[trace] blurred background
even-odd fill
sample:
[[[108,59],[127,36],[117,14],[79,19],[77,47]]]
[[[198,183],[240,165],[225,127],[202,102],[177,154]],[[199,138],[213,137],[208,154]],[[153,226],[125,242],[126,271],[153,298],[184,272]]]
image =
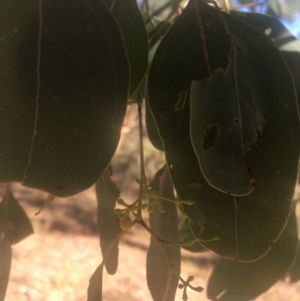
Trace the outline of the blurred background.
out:
[[[44,204],[48,195],[43,192],[26,188],[14,182],[12,189],[14,195],[22,205],[33,223],[35,234],[13,246],[13,258],[10,279],[6,297],[6,301],[81,301],[86,300],[88,283],[90,277],[102,260],[97,229],[96,210],[97,206],[94,187],[73,197],[67,198],[56,198],[43,209],[40,214],[35,215]],[[146,284],[146,252],[150,237],[147,232],[136,224],[132,230],[122,236],[120,243],[120,255],[118,272],[113,276],[104,275],[104,301],[122,301],[152,300]],[[121,197],[127,202],[134,201],[138,195],[138,186],[134,180],[139,177],[139,154],[137,109],[136,105],[129,105],[118,149],[112,161],[113,179],[122,192]],[[231,7],[241,11],[266,13],[276,17],[298,38],[300,38],[300,0],[258,0],[254,1],[246,0],[218,0],[220,7],[225,7],[229,3]],[[191,275],[195,276],[194,285],[206,287],[207,280],[218,258],[214,253],[208,252],[198,254],[182,251],[182,275],[184,279]],[[156,25],[168,18],[167,22],[171,24],[175,15],[170,17],[170,6],[175,2],[183,7],[187,1],[155,0],[144,1],[140,0],[138,2],[146,20],[149,24],[149,8]],[[300,282],[291,285],[287,280],[279,282],[255,301],[300,301]],[[158,169],[164,165],[164,154],[152,147],[145,130],[144,139],[146,176],[150,181]],[[205,292],[199,293],[188,291],[189,301],[203,301],[207,300]],[[152,39],[152,56],[159,39]],[[0,197],[5,193],[5,185],[0,185]],[[182,300],[182,291],[178,290],[176,300]],[[298,186],[294,198],[298,199],[300,191]],[[298,207],[298,217],[300,217],[300,211]],[[151,25],[148,30],[151,34]]]

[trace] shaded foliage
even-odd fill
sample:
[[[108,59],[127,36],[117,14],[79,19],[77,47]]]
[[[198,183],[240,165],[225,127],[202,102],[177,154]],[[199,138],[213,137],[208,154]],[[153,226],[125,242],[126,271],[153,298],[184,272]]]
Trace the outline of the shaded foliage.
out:
[[[299,253],[294,261],[297,245],[297,228],[294,211],[291,216],[292,199],[297,176],[300,147],[299,100],[300,82],[299,63],[300,42],[275,18],[259,14],[238,12],[226,13],[202,0],[190,0],[186,7],[179,0],[143,1],[140,8],[135,0],[40,0],[36,1],[2,0],[0,6],[0,95],[0,181],[6,183],[14,181],[48,192],[50,201],[56,196],[70,196],[82,191],[96,183],[100,244],[103,260],[91,278],[88,290],[88,300],[102,300],[103,267],[112,275],[118,268],[118,238],[138,222],[152,235],[147,257],[147,281],[153,300],[173,300],[177,287],[183,289],[183,300],[188,300],[187,287],[199,292],[204,288],[192,286],[192,275],[186,281],[180,277],[180,246],[194,252],[213,251],[222,257],[215,268],[208,285],[207,294],[211,300],[247,301],[266,290],[287,273],[292,281],[298,280]],[[139,196],[130,205],[120,198],[120,192],[111,179],[111,171],[108,167],[118,145],[127,105],[137,104],[139,113],[140,161]],[[33,232],[30,221],[8,187],[0,206],[0,267],[3,271],[0,278],[0,300],[4,299],[11,262],[11,244],[19,242]],[[151,183],[147,181],[143,153],[143,129],[141,113],[142,94],[146,99],[146,127],[153,146],[165,153],[166,165],[158,171]],[[150,227],[144,221],[142,210],[150,212]],[[178,211],[185,220],[179,229]]]

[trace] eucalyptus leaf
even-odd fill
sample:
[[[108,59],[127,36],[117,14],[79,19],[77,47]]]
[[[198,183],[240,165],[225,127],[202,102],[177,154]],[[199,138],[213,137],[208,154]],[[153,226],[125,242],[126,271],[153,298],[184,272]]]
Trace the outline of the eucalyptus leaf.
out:
[[[185,219],[185,220],[182,225],[181,224],[179,235],[180,233],[180,241],[183,242],[190,242],[194,240],[195,239],[195,235],[194,235],[192,230],[190,226],[190,223],[188,219]],[[190,245],[188,243],[187,245],[183,245],[182,248],[187,250],[191,252],[202,252],[209,251],[208,249],[203,246],[200,242],[196,242]]]
[[[31,222],[23,208],[15,198],[11,190],[10,185],[7,185],[5,194],[0,204],[0,237],[11,244],[16,244],[30,235],[34,233],[34,231]]]
[[[145,75],[148,63],[148,40],[146,28],[136,0],[103,0],[109,9],[110,8],[112,13],[116,19],[123,37],[130,66],[130,82],[129,97],[133,95],[140,85]]]
[[[194,218],[192,225],[194,234],[203,240],[203,245],[221,256],[247,262],[258,259],[267,253],[271,246],[270,242],[276,241],[281,233],[290,212],[291,204],[297,173],[300,129],[296,96],[292,77],[284,59],[274,44],[262,33],[233,16],[222,13],[229,29],[238,42],[257,55],[254,69],[262,62],[267,62],[269,70],[267,74],[271,77],[272,86],[268,91],[274,99],[274,111],[271,118],[264,126],[262,134],[250,150],[246,152],[246,161],[251,170],[251,175],[255,182],[254,192],[243,197],[236,197],[220,192],[209,185],[201,172],[189,133],[190,127],[190,87],[192,80],[200,80],[210,77],[205,61],[204,48],[199,31],[199,25],[193,3],[189,3],[172,28],[163,39],[157,50],[149,71],[148,86],[149,105],[162,140],[170,173],[180,199],[191,199],[197,203],[191,207],[206,219],[200,226]],[[204,29],[210,66],[213,74],[218,69],[225,73],[228,67],[231,44],[222,21],[216,9],[198,0],[197,2]],[[215,236],[220,239],[211,241]],[[199,223],[203,222],[203,218],[199,218]]]
[[[113,183],[110,177],[112,173],[110,166],[103,174],[100,179],[96,183],[96,194],[98,207],[97,212],[98,223],[98,227],[100,239],[100,245],[103,257],[108,248],[120,231],[119,220],[118,216],[115,214],[114,210],[116,202],[120,195],[120,191],[118,187]],[[105,260],[105,265],[106,269],[109,274],[115,274],[117,270],[118,264],[118,256],[119,252],[118,243],[116,242],[111,249]]]
[[[4,301],[6,293],[9,277],[11,265],[12,255],[12,250],[9,239],[7,239],[3,237],[1,237],[0,242],[0,291],[0,301]]]
[[[150,292],[154,301],[162,301],[160,300],[170,301],[174,300],[178,282],[178,274],[180,274],[180,245],[160,245],[152,235],[147,255],[147,281]],[[161,204],[165,211],[164,213],[161,213],[158,205],[150,215],[149,220],[151,229],[159,238],[168,242],[179,243],[179,238],[178,221],[176,205],[163,199]],[[153,187],[157,189],[159,195],[165,198],[174,199],[173,185],[167,167],[163,166],[155,175],[152,183]],[[173,268],[177,275],[174,275]],[[168,264],[166,257],[171,265]]]
[[[146,120],[146,125],[148,137],[153,146],[157,149],[161,151],[164,151],[163,144],[160,136],[158,130],[156,123],[154,119],[151,111],[149,107],[148,101],[146,100],[145,110]]]
[[[103,271],[103,264],[100,264],[91,277],[89,282],[88,291],[87,289],[88,296],[87,301],[102,301],[102,291]]]
[[[293,77],[294,82],[296,91],[297,93],[298,105],[298,109],[299,111],[300,103],[300,70],[299,66],[300,62],[300,47],[298,51],[283,51],[282,54],[285,60],[288,65]]]
[[[31,223],[24,210],[19,203],[14,197],[12,193],[9,185],[7,185],[5,194],[0,204],[0,301],[5,300],[5,296],[10,272],[12,256],[12,250],[11,245],[19,242],[27,237],[33,233],[33,228]]]
[[[300,241],[298,240],[297,250],[293,263],[288,272],[289,279],[291,283],[294,283],[300,280]]]
[[[101,1],[61,0],[28,1],[16,0],[2,0],[0,4],[0,55],[2,59],[0,67],[0,137],[2,142],[0,148],[0,182],[18,181],[26,186],[44,190],[56,196],[67,196],[75,194],[86,189],[96,182],[108,165],[118,145],[122,123],[126,112],[130,77],[127,55],[122,36],[115,18]]]
[[[286,227],[277,242],[274,243],[270,251],[264,257],[257,261],[250,263],[242,263],[221,258],[215,267],[211,276],[210,277],[207,288],[207,295],[210,300],[219,301],[247,301],[255,298],[275,284],[287,271],[293,262],[298,242],[298,235],[295,210],[293,210]]]
[[[259,59],[260,53],[251,47],[245,45],[237,40],[239,49],[230,50],[229,59],[229,65],[225,71],[218,68],[210,78],[199,81],[192,81],[190,102],[191,110],[191,118],[190,133],[193,146],[203,175],[210,185],[224,193],[237,196],[243,196],[249,194],[254,190],[255,182],[251,173],[251,167],[246,160],[246,153],[251,150],[263,133],[263,129],[273,115],[274,107],[274,98],[272,92],[272,75],[270,71],[269,63]]]

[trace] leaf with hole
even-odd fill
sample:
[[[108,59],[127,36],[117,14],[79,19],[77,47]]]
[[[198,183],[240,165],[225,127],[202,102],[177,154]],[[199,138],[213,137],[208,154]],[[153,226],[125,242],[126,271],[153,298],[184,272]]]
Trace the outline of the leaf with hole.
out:
[[[231,49],[229,56],[229,63],[225,71],[217,69],[210,78],[192,82],[190,102],[191,111],[190,132],[192,144],[196,153],[201,171],[204,177],[211,186],[224,193],[237,196],[243,196],[249,194],[254,190],[255,182],[251,173],[251,167],[246,159],[246,153],[252,150],[258,139],[264,134],[263,129],[273,115],[274,107],[273,83],[269,63],[259,59],[259,52],[245,45],[237,39],[238,49]]]
[[[128,60],[122,36],[115,18],[101,1],[61,0],[28,1],[14,0],[5,0],[0,2],[0,55],[3,59],[0,66],[0,137],[2,142],[0,148],[0,182],[18,181],[26,186],[44,190],[56,196],[67,196],[75,194],[86,189],[96,182],[108,165],[117,147],[126,110],[130,77]],[[38,4],[43,4],[39,11]]]
[[[187,212],[189,216],[195,212],[203,214],[205,221],[199,217],[200,224],[193,218],[193,233],[203,241],[203,245],[221,256],[247,262],[255,260],[267,253],[270,248],[270,242],[277,240],[285,224],[290,211],[297,171],[300,143],[299,139],[300,131],[296,98],[292,76],[280,52],[264,34],[233,16],[222,13],[231,32],[245,50],[255,57],[255,66],[267,65],[266,76],[270,76],[272,85],[266,92],[274,98],[274,111],[263,128],[262,135],[245,155],[245,159],[255,182],[255,188],[252,193],[242,197],[231,196],[215,189],[208,184],[200,169],[190,136],[190,120],[191,116],[190,97],[190,88],[192,80],[204,80],[209,77],[195,9],[193,3],[189,3],[183,13],[177,20],[172,28],[164,38],[157,50],[149,71],[148,86],[149,105],[162,140],[170,173],[180,199],[191,199],[196,202]],[[197,1],[204,28],[211,72],[225,73],[228,67],[231,45],[223,23],[216,9],[200,1]],[[212,146],[215,134],[213,128],[206,146]],[[210,241],[217,236],[218,240]]]

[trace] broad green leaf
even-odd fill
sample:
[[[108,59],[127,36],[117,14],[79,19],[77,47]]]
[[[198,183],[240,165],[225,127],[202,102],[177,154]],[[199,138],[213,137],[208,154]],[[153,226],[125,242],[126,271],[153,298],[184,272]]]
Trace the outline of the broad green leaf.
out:
[[[6,187],[6,192],[0,204],[0,237],[2,237],[2,240],[5,240],[11,244],[16,244],[30,235],[34,233],[34,231],[31,222],[28,217],[26,213],[22,207],[19,203],[14,197],[12,193],[9,184]]]
[[[190,102],[191,110],[190,133],[192,142],[202,174],[210,185],[224,193],[237,196],[244,196],[254,191],[255,181],[251,173],[251,168],[246,159],[246,153],[251,150],[263,134],[263,129],[273,115],[274,105],[274,98],[272,92],[272,76],[268,62],[260,59],[260,53],[253,47],[249,47],[237,40],[239,49],[231,50],[229,57],[229,64],[226,70],[217,69],[210,78],[199,81],[192,81]]]
[[[194,240],[195,238],[195,234],[194,236],[192,229],[191,231],[190,223],[188,219],[186,219],[182,225],[181,225],[179,234],[180,236],[180,241],[183,242],[189,242]],[[187,250],[191,252],[202,252],[209,251],[208,249],[203,246],[200,242],[196,242],[190,245],[187,244],[187,245],[182,246],[182,248]]]
[[[162,247],[152,235],[147,255],[147,281],[150,292],[154,301],[173,301],[175,297],[178,282],[178,278],[172,271],[166,259],[166,255],[177,275],[180,273],[180,245],[163,245]],[[179,239],[178,221],[176,204],[166,201],[162,201],[162,206],[166,212],[161,213],[158,205],[150,215],[149,219],[150,223],[150,227],[157,236],[167,242],[171,242],[178,243]],[[157,189],[159,195],[166,198],[174,199],[173,185],[166,166],[164,166],[155,175],[152,183],[154,188]]]
[[[296,179],[299,154],[299,138],[300,132],[297,106],[293,81],[289,70],[279,51],[266,36],[235,17],[224,13],[223,15],[232,34],[247,47],[251,47],[257,55],[257,63],[268,61],[272,82],[270,93],[274,96],[275,107],[272,117],[263,129],[263,133],[251,150],[246,153],[246,160],[251,169],[251,174],[255,181],[255,190],[245,197],[235,197],[220,192],[210,186],[201,173],[189,134],[190,124],[190,87],[192,80],[200,80],[208,77],[208,73],[198,23],[193,5],[190,3],[165,37],[158,48],[149,71],[148,86],[149,106],[154,117],[163,144],[170,173],[180,199],[191,199],[197,203],[192,209],[206,218],[202,225],[192,223],[194,234],[205,241],[203,245],[224,257],[234,258],[241,261],[252,261],[258,259],[268,252],[271,243],[277,240],[290,212],[292,196]],[[230,51],[230,42],[218,13],[215,9],[199,0],[198,4],[204,27],[210,65],[213,72],[220,68],[224,73],[228,66],[228,58]],[[217,236],[220,240],[208,241]]]
[[[11,265],[12,256],[12,252],[11,245],[9,239],[5,238],[1,235],[0,238],[0,301],[4,301],[8,283]]]
[[[146,28],[136,0],[104,0],[104,2],[111,10],[119,25],[123,37],[130,66],[130,83],[129,96],[133,95],[140,85],[145,75],[148,62],[148,40]]]
[[[116,149],[119,140],[121,127],[126,111],[130,76],[127,56],[123,40],[116,21],[102,1],[60,0],[29,1],[13,0],[3,0],[0,4],[0,55],[2,59],[0,67],[0,137],[2,142],[0,148],[0,182],[18,181],[26,186],[44,190],[56,196],[66,196],[75,194],[89,187],[96,182],[109,163]],[[38,4],[43,4],[40,12]]]
[[[88,291],[87,289],[88,296],[87,301],[102,301],[102,291],[103,271],[103,264],[101,263],[90,278],[89,282]]]
[[[274,243],[270,251],[264,257],[257,261],[250,263],[242,263],[221,258],[215,267],[211,276],[210,277],[207,288],[207,295],[209,299],[216,301],[247,301],[255,298],[272,286],[285,274],[293,262],[293,259],[296,251],[298,239],[298,235],[295,212],[294,209],[286,227],[277,242]]]
[[[98,208],[98,225],[100,240],[101,251],[103,256],[109,246],[113,241],[120,231],[119,222],[119,218],[114,212],[116,202],[120,195],[120,191],[118,187],[114,184],[110,178],[111,174],[111,170],[109,167],[103,174],[100,179],[96,183],[96,192]],[[113,274],[117,271],[118,263],[118,258],[119,250],[118,245],[116,242],[111,249],[105,261],[105,265],[106,269],[109,274]]]
[[[242,19],[246,23],[256,28],[264,33],[269,36],[277,47],[282,51],[300,51],[300,41],[295,38],[278,19],[268,15],[255,13],[247,13],[232,11],[231,14]]]
[[[296,254],[294,260],[294,261],[288,272],[288,275],[291,283],[294,283],[300,280],[300,242],[298,239],[297,250]]]

